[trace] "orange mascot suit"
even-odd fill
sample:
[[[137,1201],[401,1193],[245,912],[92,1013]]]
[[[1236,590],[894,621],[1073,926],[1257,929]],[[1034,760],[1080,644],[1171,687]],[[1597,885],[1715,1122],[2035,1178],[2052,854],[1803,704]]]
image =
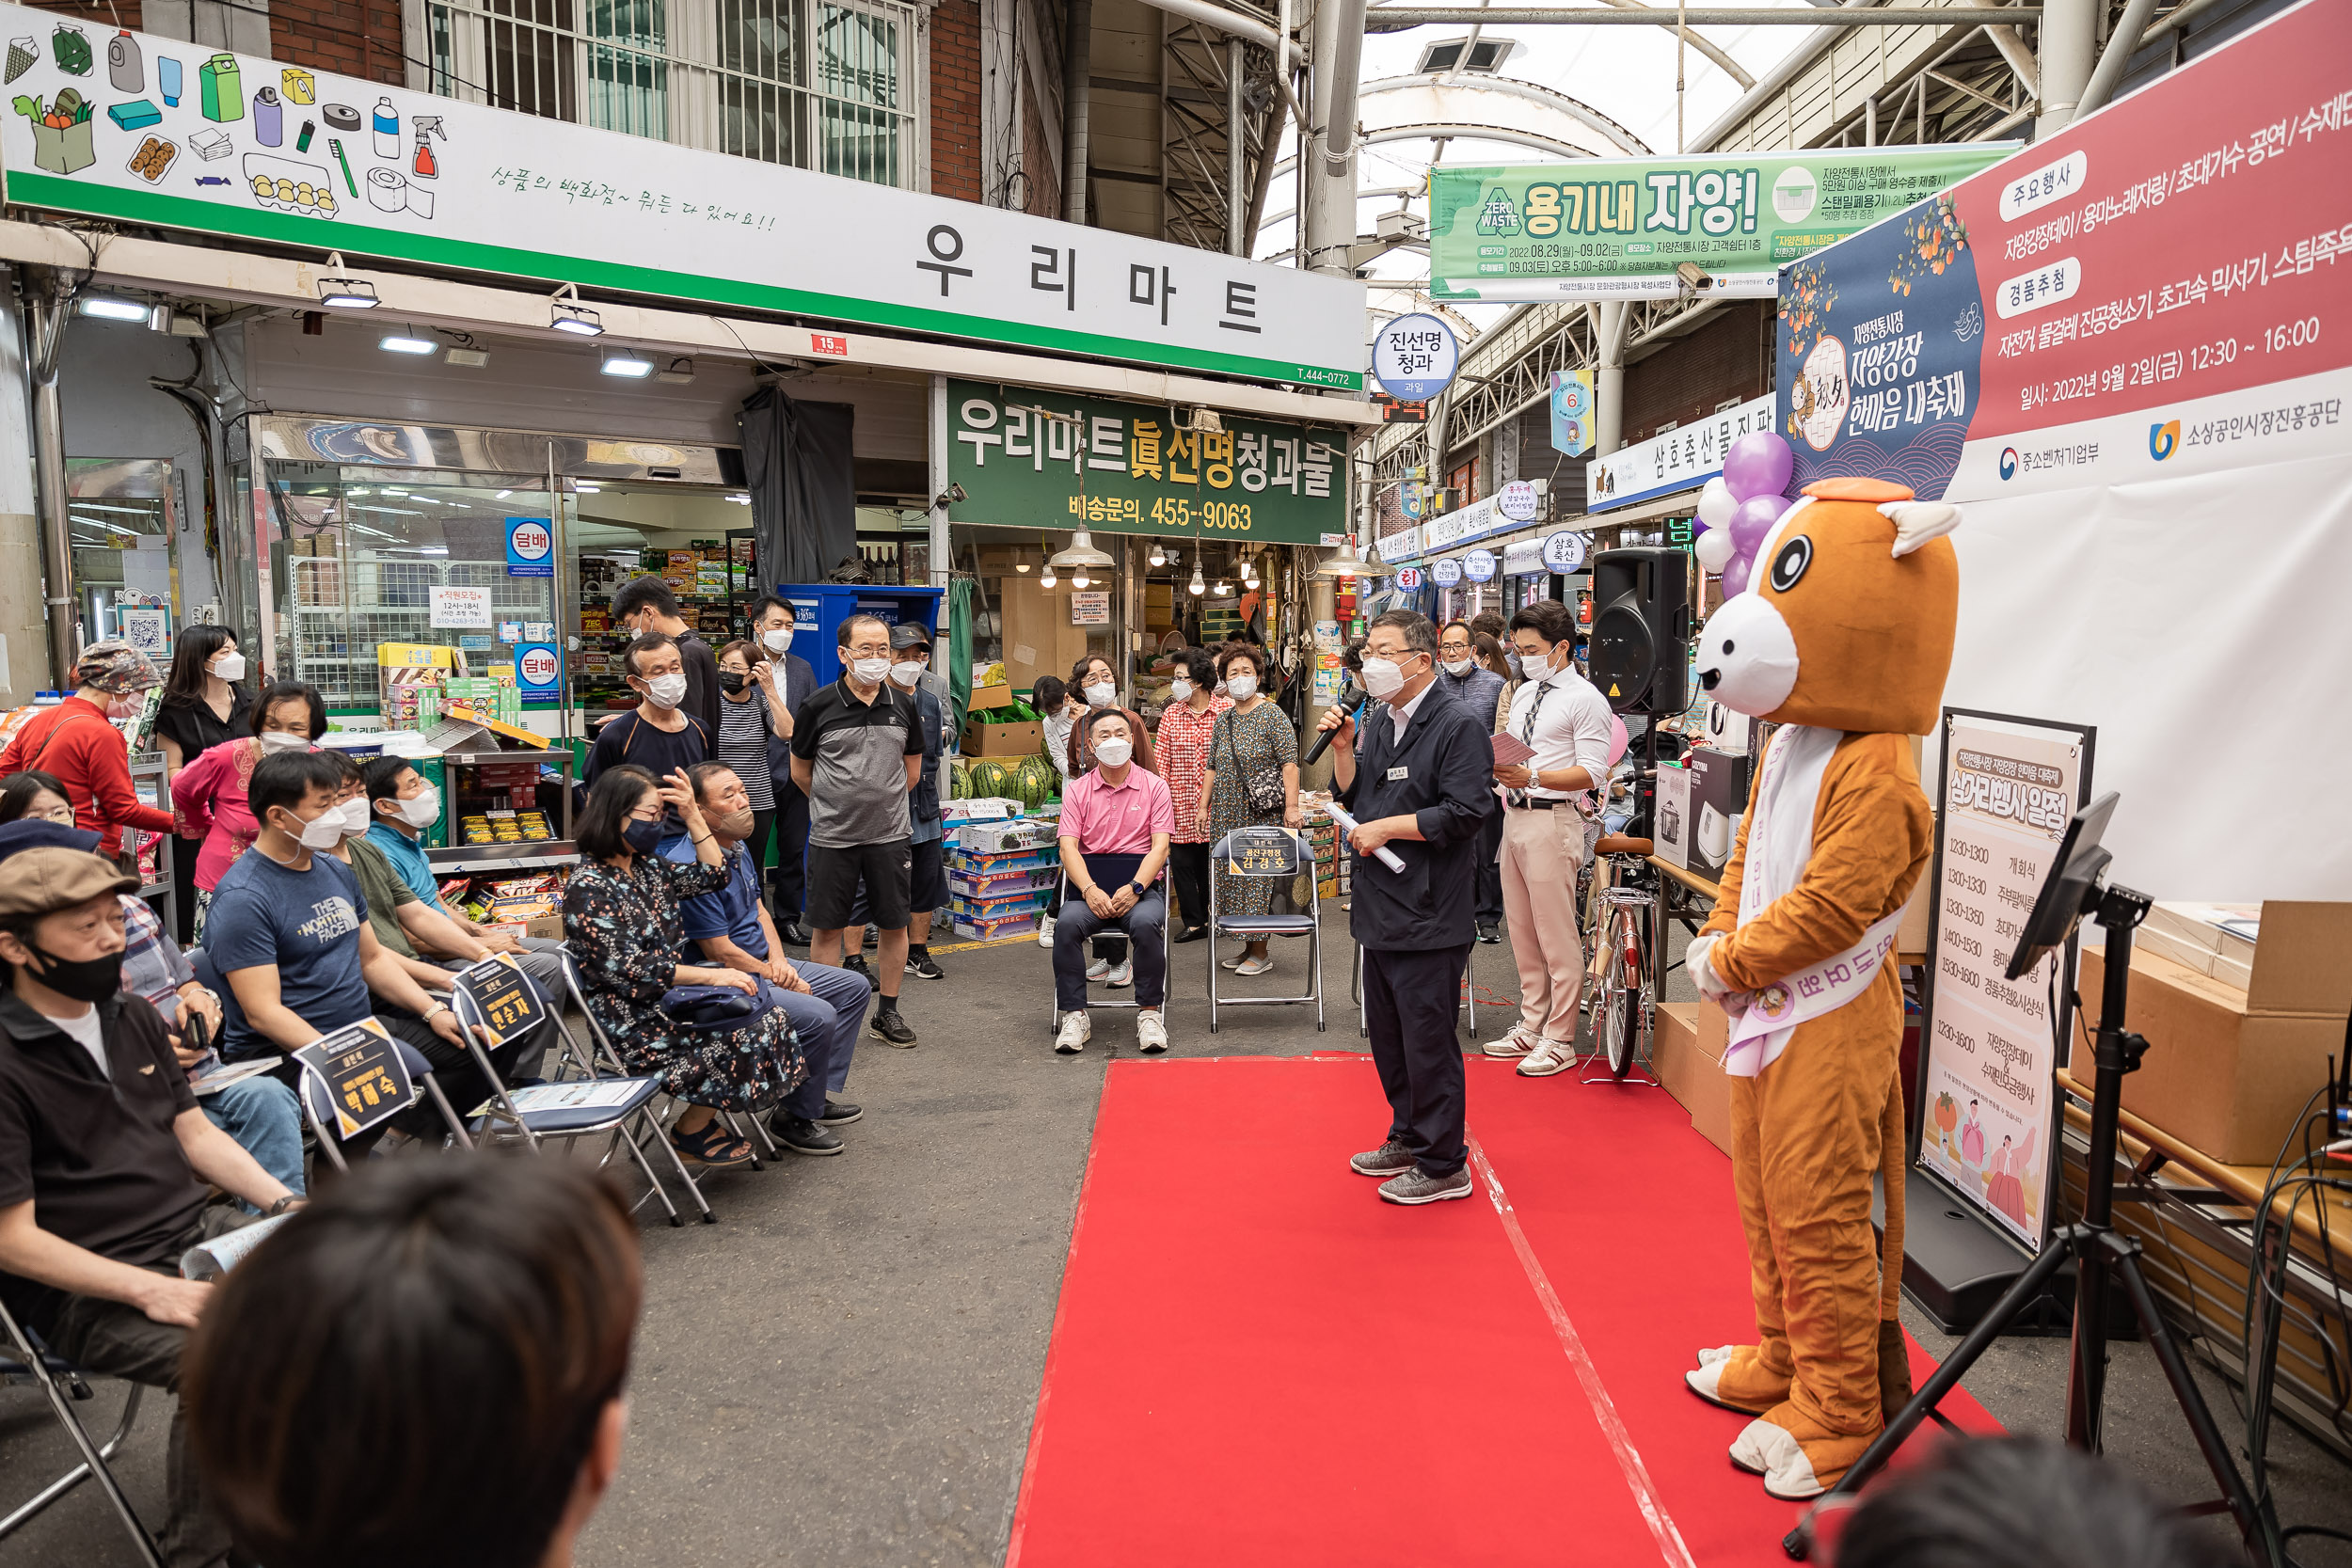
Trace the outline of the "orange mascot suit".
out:
[[[1688,1385],[1710,1402],[1755,1417],[1729,1450],[1776,1497],[1802,1500],[1832,1486],[1883,1428],[1883,1411],[1909,1395],[1908,1367],[1896,1308],[1900,1273],[1902,1113],[1898,1061],[1903,1013],[1891,949],[1904,905],[1930,859],[1931,820],[1908,738],[1932,732],[1951,659],[1957,608],[1956,509],[1878,481],[1819,481],[1781,516],[1756,553],[1750,588],[1727,600],[1702,630],[1696,663],[1703,687],[1724,706],[1781,724],[1757,765],[1750,800],[1715,908],[1686,959],[1694,982],[1734,1016],[1727,1052],[1735,1188],[1751,1255],[1756,1343],[1702,1351]],[[1871,1227],[1873,1173],[1884,1169],[1889,1202],[1883,1263]]]

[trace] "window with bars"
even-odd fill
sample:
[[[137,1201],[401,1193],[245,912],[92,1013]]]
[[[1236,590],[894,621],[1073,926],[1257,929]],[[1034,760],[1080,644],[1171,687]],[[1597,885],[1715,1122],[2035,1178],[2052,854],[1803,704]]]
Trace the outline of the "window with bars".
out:
[[[920,111],[914,91],[914,8],[888,0],[409,0],[423,8],[433,91],[494,106],[901,187],[912,180]]]

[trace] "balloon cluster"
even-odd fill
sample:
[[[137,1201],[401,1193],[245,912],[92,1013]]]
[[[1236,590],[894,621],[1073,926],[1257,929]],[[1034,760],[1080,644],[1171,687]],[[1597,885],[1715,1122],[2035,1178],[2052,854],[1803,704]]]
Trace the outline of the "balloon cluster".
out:
[[[1696,520],[1703,530],[1693,547],[1703,568],[1719,574],[1725,597],[1744,592],[1753,569],[1755,553],[1790,502],[1785,493],[1793,474],[1793,451],[1784,437],[1770,432],[1756,432],[1739,438],[1728,451],[1722,476],[1707,481],[1696,509]]]

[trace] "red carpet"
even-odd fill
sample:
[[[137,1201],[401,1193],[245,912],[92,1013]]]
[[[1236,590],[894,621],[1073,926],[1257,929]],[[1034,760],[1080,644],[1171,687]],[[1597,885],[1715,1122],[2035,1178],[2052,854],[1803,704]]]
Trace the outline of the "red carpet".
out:
[[[1343,1161],[1378,1139],[1387,1114],[1366,1058],[1119,1061],[1109,1069],[1016,1513],[1007,1568],[1135,1565],[1362,1564],[1773,1563],[1796,1509],[1772,1502],[1724,1458],[1741,1418],[1701,1404],[1679,1383],[1695,1347],[1740,1338],[1747,1323],[1745,1268],[1725,1162],[1662,1092],[1518,1079],[1505,1064],[1473,1064],[1470,1125],[1491,1178],[1474,1199],[1407,1211],[1382,1204]]]

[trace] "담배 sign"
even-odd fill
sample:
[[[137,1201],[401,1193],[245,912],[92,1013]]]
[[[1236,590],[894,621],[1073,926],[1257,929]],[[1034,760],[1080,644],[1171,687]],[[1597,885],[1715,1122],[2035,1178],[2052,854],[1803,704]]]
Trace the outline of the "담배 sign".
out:
[[[428,588],[428,619],[430,626],[438,629],[489,629],[493,625],[490,589],[485,586],[435,586]]]
[[[562,664],[559,651],[553,643],[523,643],[516,647],[516,682],[521,705],[525,706],[552,705],[561,702]]]
[[[1419,313],[1393,318],[1379,328],[1372,343],[1373,376],[1391,396],[1408,402],[1422,402],[1442,392],[1455,375],[1461,355],[1458,341],[1444,322],[1432,314]]]
[[[2058,1121],[2055,1037],[2066,1028],[2066,998],[2071,990],[2071,949],[2053,953],[2015,983],[2003,975],[2068,823],[2087,793],[2092,736],[2088,729],[1947,708],[1944,713],[1942,787],[1932,887],[1930,988],[1919,1078],[1919,1163],[2029,1250],[2040,1251],[2047,1233]],[[2052,1016],[2052,975],[2057,974],[2058,1011]]]
[[[548,518],[534,516],[516,516],[505,518],[506,575],[511,578],[551,578],[553,574],[553,541]]]
[[[372,1129],[408,1107],[417,1093],[398,1046],[380,1022],[371,1017],[333,1032],[293,1053],[308,1078],[324,1088],[326,1101],[333,1106],[340,1136],[346,1141]]]

